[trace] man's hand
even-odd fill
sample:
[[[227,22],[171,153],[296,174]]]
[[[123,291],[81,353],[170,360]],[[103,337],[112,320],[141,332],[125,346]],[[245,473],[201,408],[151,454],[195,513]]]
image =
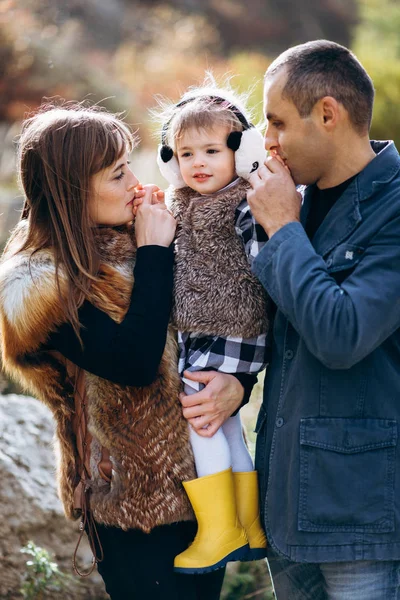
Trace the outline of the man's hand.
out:
[[[243,385],[232,375],[213,371],[205,371],[191,372],[185,371],[184,376],[186,379],[203,383],[206,387],[199,392],[188,396],[182,393],[180,396],[180,400],[183,407],[183,414],[193,428],[200,436],[207,437],[212,437],[220,427],[240,405],[242,401],[244,393]]]
[[[248,202],[254,217],[259,224],[264,228],[269,238],[277,231],[287,223],[300,220],[301,194],[296,191],[296,188],[288,168],[276,157],[270,156],[260,168],[254,173],[250,177],[249,181],[251,185],[252,189],[248,191],[247,196]]]

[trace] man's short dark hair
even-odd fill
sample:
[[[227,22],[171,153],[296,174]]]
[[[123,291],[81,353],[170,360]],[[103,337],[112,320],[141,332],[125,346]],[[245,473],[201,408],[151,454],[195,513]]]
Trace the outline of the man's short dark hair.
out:
[[[316,102],[325,96],[333,97],[344,106],[348,113],[350,121],[357,132],[363,135],[368,133],[371,124],[374,94],[374,87],[371,79],[359,61],[350,50],[336,43],[325,40],[316,40],[290,48],[279,56],[268,68],[265,75],[266,80],[283,68],[287,71],[287,80],[282,93],[283,97],[293,102],[302,118],[309,116]]]

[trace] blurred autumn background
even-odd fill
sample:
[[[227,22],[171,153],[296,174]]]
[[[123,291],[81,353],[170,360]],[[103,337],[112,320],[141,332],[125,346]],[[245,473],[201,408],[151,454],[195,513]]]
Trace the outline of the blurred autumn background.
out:
[[[148,110],[155,105],[154,94],[161,94],[176,100],[187,86],[201,81],[206,69],[212,68],[217,77],[227,73],[233,76],[232,84],[240,90],[252,89],[251,101],[257,116],[261,118],[261,82],[263,74],[270,61],[287,46],[322,37],[350,46],[357,54],[373,78],[377,92],[372,137],[400,139],[400,112],[398,108],[400,92],[400,6],[397,0],[94,0],[0,0],[0,210],[3,214],[0,230],[1,242],[18,216],[15,210],[20,204],[15,185],[14,140],[19,130],[19,123],[26,112],[35,108],[43,98],[58,95],[68,99],[80,100],[86,98],[117,111],[126,111],[126,120],[139,130],[142,143],[134,158],[134,166],[141,180],[162,183],[155,167],[154,152],[156,141]]]
[[[176,100],[187,87],[202,81],[206,69],[212,69],[217,78],[232,75],[232,85],[240,91],[251,90],[250,102],[258,120],[262,119],[262,77],[267,66],[276,55],[291,45],[318,38],[331,39],[352,48],[372,77],[376,88],[376,101],[371,135],[375,138],[395,140],[400,147],[400,3],[395,0],[82,0],[0,0],[0,246],[18,218],[22,199],[17,187],[15,172],[15,141],[24,115],[38,106],[44,97],[60,96],[68,100],[88,99],[114,111],[124,111],[126,121],[139,131],[141,145],[133,157],[133,167],[140,180],[165,185],[158,173],[155,162],[156,135],[148,110],[156,105],[155,95],[160,94]],[[224,599],[266,599],[272,597],[264,563],[254,563],[251,567],[235,565],[227,577],[224,589]],[[257,403],[257,397],[252,406],[246,409],[251,441]]]

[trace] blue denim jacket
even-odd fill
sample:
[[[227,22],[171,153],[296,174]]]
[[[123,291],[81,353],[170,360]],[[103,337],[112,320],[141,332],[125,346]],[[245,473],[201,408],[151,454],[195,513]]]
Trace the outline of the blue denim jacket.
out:
[[[400,461],[398,435],[400,411],[400,158],[393,142],[372,142],[376,156],[352,182],[331,210],[310,242],[301,224],[292,222],[279,230],[263,248],[254,262],[253,269],[277,306],[272,337],[272,358],[266,374],[264,397],[257,424],[256,467],[259,471],[262,513],[271,545],[291,560],[317,562],[368,559],[400,559]],[[300,219],[305,223],[310,198],[306,188]]]

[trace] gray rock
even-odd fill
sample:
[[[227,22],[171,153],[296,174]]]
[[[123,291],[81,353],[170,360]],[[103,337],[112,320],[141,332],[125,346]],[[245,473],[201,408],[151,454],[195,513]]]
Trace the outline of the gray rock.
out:
[[[73,576],[72,557],[78,537],[78,524],[66,520],[56,492],[54,461],[52,442],[54,427],[50,411],[38,401],[30,397],[13,394],[0,396],[0,595],[0,599],[16,600],[22,598],[20,590],[28,556],[21,554],[20,549],[30,540],[49,551],[62,572]],[[68,589],[63,592],[54,593],[54,600],[76,600],[91,599],[102,600],[109,597],[104,593],[104,586],[96,571],[91,577],[82,580],[74,575],[68,584]],[[91,554],[85,539],[79,554],[81,566],[90,566]]]

